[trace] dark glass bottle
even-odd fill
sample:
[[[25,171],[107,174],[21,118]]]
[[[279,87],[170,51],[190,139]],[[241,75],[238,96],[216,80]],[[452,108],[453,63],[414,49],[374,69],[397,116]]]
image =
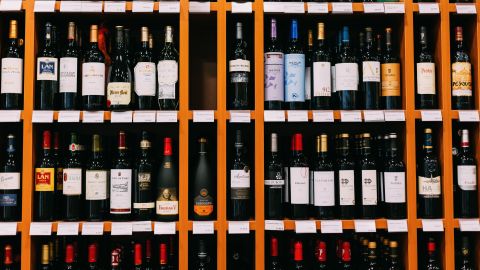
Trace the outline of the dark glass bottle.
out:
[[[342,32],[342,45],[338,55],[337,56],[337,61],[335,65],[335,88],[338,104],[338,109],[345,110],[357,109],[359,104],[357,104],[359,79],[359,70],[356,57],[350,45],[350,40],[349,27],[344,26]]]
[[[158,102],[160,110],[177,110],[178,106],[178,58],[178,54],[173,39],[173,26],[165,26],[165,42],[160,52],[157,66],[158,84]]]
[[[286,192],[289,200],[285,201],[290,204],[291,218],[296,219],[304,219],[308,218],[309,198],[310,193],[309,190],[309,165],[306,157],[303,152],[303,147],[302,134],[298,133],[293,135],[292,140],[292,147],[291,145],[292,155],[288,170],[288,191]]]
[[[316,143],[315,147],[316,151],[315,162],[313,166],[313,196],[314,214],[317,219],[331,219],[335,217],[335,173],[333,163],[328,153],[328,138],[327,134],[322,134],[316,137]]]
[[[459,110],[472,109],[474,104],[473,100],[472,85],[472,69],[469,56],[466,51],[464,47],[463,40],[463,28],[458,25],[455,29],[455,45],[453,49],[451,70],[452,74],[451,82],[452,86],[452,108]]]
[[[270,137],[271,146],[270,149],[270,155],[265,165],[265,172],[266,176],[265,185],[265,215],[266,219],[283,219],[284,215],[283,211],[284,201],[284,195],[285,179],[283,169],[283,165],[281,161],[280,157],[278,153],[278,137],[276,133],[272,133]]]
[[[421,26],[420,31],[420,48],[416,63],[416,105],[417,109],[433,109],[437,107],[436,81],[435,70],[435,63],[431,52],[428,46],[429,46],[427,36],[427,29],[425,26]]]
[[[293,264],[293,269],[296,270],[300,270],[305,269],[305,265],[303,257],[303,245],[301,241],[296,241],[294,244],[294,251],[293,255],[294,255],[293,259],[294,263]]]
[[[135,243],[134,248],[134,266],[134,270],[143,270],[143,264],[142,249],[142,245],[139,243]]]
[[[41,259],[39,267],[39,270],[48,270],[53,269],[50,267],[49,254],[49,247],[47,244],[43,244],[41,250]]]
[[[336,174],[335,178],[336,184],[336,205],[338,205],[339,217],[343,219],[351,219],[355,217],[355,206],[356,202],[355,197],[355,161],[354,161],[350,150],[349,141],[349,134],[345,133],[339,135],[338,146],[338,152]]]
[[[215,196],[216,198],[214,182],[215,183],[214,175],[211,169],[207,153],[207,138],[200,138],[199,141],[198,159],[194,169],[194,177],[191,200],[193,201],[193,220],[210,220],[214,218],[215,214]]]
[[[304,82],[305,88],[305,101],[304,105],[305,109],[310,109],[311,107],[312,91],[311,79],[312,81],[312,57],[314,49],[313,46],[313,31],[310,29],[308,29],[307,34],[307,44],[305,54],[305,77],[304,75],[305,84]]]
[[[75,252],[73,244],[67,244],[65,250],[65,251],[64,270],[71,270],[75,269],[75,261],[74,263],[75,256]]]
[[[281,264],[279,256],[278,239],[275,237],[271,237],[270,242],[270,255],[268,263],[268,270],[282,270],[283,268]]]
[[[324,241],[317,241],[317,243],[315,251],[315,263],[313,269],[318,270],[324,270],[328,269],[327,254],[327,249],[326,242]]]
[[[386,28],[385,33],[385,49],[383,53],[381,67],[381,87],[382,103],[385,109],[389,110],[392,109],[402,109],[401,86],[401,75],[400,62],[397,53],[393,51],[392,38],[392,28]]]
[[[378,196],[377,165],[376,160],[372,152],[371,143],[371,137],[369,133],[363,133],[361,136],[361,142],[360,155],[358,164],[359,168],[358,172],[359,174],[357,179],[361,179],[360,191],[357,196],[360,217],[368,219],[375,219],[378,215],[377,211],[378,205]]]
[[[248,59],[247,43],[244,38],[243,31],[243,24],[240,22],[236,22],[236,37],[230,61],[229,62],[229,72],[230,76],[229,87],[229,94],[231,97],[230,108],[234,110],[242,110],[250,108],[248,97],[250,89],[250,62]]]
[[[132,167],[126,144],[126,136],[124,131],[120,131],[118,137],[118,150],[117,155],[113,162],[110,172],[110,214],[112,219],[117,220],[129,220],[132,210],[132,206],[131,202],[132,196]]]
[[[331,75],[332,63],[327,43],[325,40],[325,34],[324,23],[317,23],[317,43],[312,55],[312,77],[311,75],[312,95],[311,108],[315,110],[332,109],[332,105],[331,98],[332,100]]]
[[[98,253],[97,252],[97,244],[95,243],[88,245],[88,264],[87,269],[90,270],[95,270],[99,269],[97,262]]]
[[[15,135],[9,134],[7,138],[8,142],[7,143],[6,156],[0,168],[0,221],[15,221],[19,220],[20,209],[21,205],[21,170],[18,165],[18,159],[16,149]]]
[[[80,218],[82,205],[81,201],[83,186],[83,177],[84,173],[79,150],[79,141],[77,133],[73,132],[70,135],[70,143],[68,147],[69,150],[67,155],[63,172],[63,197],[64,211],[63,218],[70,221],[79,220]]]
[[[156,93],[156,65],[153,59],[152,51],[149,47],[149,31],[148,27],[141,27],[141,42],[136,54],[136,60],[134,71],[134,88],[136,96],[136,109],[141,110],[152,110],[154,107],[154,101]]]
[[[100,135],[94,134],[92,137],[92,150],[91,156],[86,166],[85,180],[86,178],[85,187],[85,216],[87,220],[97,221],[105,219],[107,215],[108,203],[108,172],[105,163],[105,158]]]
[[[285,54],[285,75],[284,73],[285,105],[286,109],[291,110],[305,109],[305,61],[306,61],[304,52],[299,40],[298,22],[296,19],[292,19],[290,29],[290,35],[288,45]]]
[[[167,244],[165,243],[160,243],[160,247],[159,248],[160,252],[159,259],[159,270],[169,270],[170,268],[168,264],[167,248]]]
[[[156,208],[157,220],[164,221],[173,221],[178,220],[178,210],[179,212],[178,203],[178,180],[175,162],[173,158],[172,143],[172,139],[168,137],[164,139],[164,155],[159,167],[157,182],[157,191]]]
[[[145,257],[144,270],[152,270],[154,269],[152,263],[152,250],[151,241],[150,239],[146,239],[145,242]]]
[[[470,250],[469,237],[464,235],[461,239],[461,245],[459,255],[456,259],[456,270],[473,270],[475,269],[474,264],[474,258]]]
[[[280,110],[283,108],[284,100],[284,55],[281,42],[279,41],[278,34],[279,32],[276,18],[272,18],[270,21],[270,38],[267,42],[266,50],[264,55],[265,71],[264,89],[265,93],[265,110]]]
[[[231,207],[230,218],[233,220],[248,220],[250,216],[250,185],[251,185],[249,160],[246,157],[246,149],[244,146],[244,138],[241,130],[236,130],[235,137],[235,155],[230,172],[230,191]]]
[[[47,21],[44,32],[45,36],[44,43],[37,56],[36,93],[36,108],[40,110],[55,110],[55,97],[58,91],[58,56],[54,41],[54,36],[53,25]]]
[[[51,131],[43,131],[43,151],[39,159],[39,161],[35,169],[35,187],[34,214],[34,221],[49,221],[53,219],[54,212],[55,171],[54,162],[51,151]]]
[[[7,44],[5,52],[1,61],[1,71],[0,78],[1,76],[0,87],[1,91],[0,96],[0,108],[6,110],[17,110],[23,108],[22,92],[23,94],[23,54],[20,48],[21,41],[18,38],[18,25],[17,20],[11,20]]]
[[[102,52],[100,51],[98,41],[98,25],[91,25],[90,30],[90,43],[84,54],[82,66],[82,101],[84,110],[101,110],[105,108],[105,58]]]
[[[80,50],[78,47],[76,39],[76,26],[74,22],[69,22],[68,28],[67,45],[62,53],[59,63],[59,109],[64,110],[74,110],[79,108],[78,106],[77,87],[79,84],[79,62]]]
[[[139,144],[140,152],[137,158],[134,171],[133,198],[133,216],[135,220],[150,220],[152,216],[155,205],[153,198],[152,188],[153,170],[152,158],[150,153],[151,143],[147,132],[143,130],[141,140]]]
[[[339,269],[344,270],[349,270],[354,269],[354,267],[352,263],[352,252],[350,242],[346,241],[342,241],[341,243],[340,256],[341,260],[340,261],[340,265]]]
[[[381,55],[378,55],[376,48],[374,45],[374,39],[371,26],[370,27],[365,28],[365,37],[366,39],[365,48],[362,53],[361,57],[362,61],[362,86],[363,108],[369,110],[376,110],[381,109],[381,80],[380,63]]]
[[[368,251],[367,262],[365,270],[378,270],[382,269],[380,264],[378,263],[377,254],[377,247],[376,242],[369,242],[368,245]]]
[[[397,141],[398,141],[396,133],[390,133],[388,136],[384,160],[383,174],[384,174],[383,178],[384,200],[385,198],[384,206],[384,210],[386,218],[391,219],[402,219],[406,218],[406,186],[405,167],[398,150]]]
[[[196,256],[193,269],[196,270],[212,270],[213,268],[211,263],[211,259],[208,253],[207,246],[207,245],[204,239],[198,239],[198,244],[195,257]]]
[[[442,269],[440,259],[439,261],[438,255],[436,249],[436,244],[434,240],[433,239],[429,239],[427,243],[427,257],[425,261],[426,263],[424,269],[429,270],[440,270]]]
[[[390,254],[389,252],[389,257],[387,260],[386,270],[400,270],[404,269],[402,266],[401,260],[399,255],[400,252],[398,246],[398,242],[396,241],[390,241],[389,244],[389,248]]]

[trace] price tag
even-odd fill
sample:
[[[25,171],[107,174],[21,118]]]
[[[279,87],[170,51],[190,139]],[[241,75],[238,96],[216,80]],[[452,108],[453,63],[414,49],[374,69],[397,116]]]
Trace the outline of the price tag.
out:
[[[82,122],[87,123],[103,123],[104,121],[104,111],[83,111],[83,118]]]
[[[250,228],[249,221],[229,221],[228,224],[228,230],[229,234],[249,234],[250,232]]]
[[[62,223],[58,223],[57,234],[57,235],[61,236],[62,235],[78,235],[79,227],[79,223],[77,222],[60,222]]]
[[[78,123],[80,120],[80,111],[59,111],[58,118],[58,122],[73,122]]]
[[[136,222],[132,222],[132,231],[135,232],[151,232],[152,230],[152,222],[150,221],[134,221]]]
[[[284,224],[283,220],[265,220],[265,230],[272,231],[285,231]]]
[[[193,122],[214,122],[214,111],[212,110],[196,110],[198,111],[193,111]]]
[[[383,122],[385,121],[384,112],[380,110],[364,110],[363,113],[364,118],[365,122]]]
[[[456,8],[457,14],[476,14],[476,8],[475,4],[461,3],[456,3]]]
[[[211,221],[194,221],[193,224],[193,234],[214,234],[214,223]]]
[[[156,121],[156,112],[154,111],[134,111],[133,116],[133,122],[140,123],[155,123]]]
[[[11,236],[16,235],[17,231],[17,222],[1,222],[0,225],[0,236]]]
[[[308,111],[304,110],[288,110],[287,113],[288,118],[288,122],[308,122]]]
[[[442,121],[442,115],[440,110],[422,110],[421,113],[421,117],[422,121]]]
[[[230,122],[235,123],[249,123],[251,122],[250,115],[250,111],[230,111]]]
[[[305,6],[303,2],[284,2],[284,13],[296,14],[305,13]]]
[[[300,233],[315,233],[317,232],[316,228],[316,224],[315,220],[296,220],[295,223],[295,231],[297,234]]]
[[[174,222],[155,222],[154,229],[154,234],[157,235],[175,235],[176,233],[176,223]]]
[[[133,228],[132,223],[128,222],[112,222],[111,225],[111,235],[132,235],[133,232]]]
[[[355,228],[355,232],[360,233],[376,232],[376,227],[375,220],[355,220],[354,223]]]
[[[190,1],[189,4],[189,11],[192,13],[209,13],[210,11],[210,2],[198,2]]]
[[[103,5],[102,1],[82,1],[82,7],[81,11],[84,12],[102,12]]]
[[[408,232],[408,228],[407,221],[406,219],[403,219],[399,220],[387,220],[387,226],[388,232]]]
[[[405,12],[405,7],[404,3],[384,3],[384,9],[385,13],[390,14],[404,14]]]
[[[123,112],[111,112],[111,123],[131,123],[132,121],[132,111],[127,111]]]
[[[82,9],[82,5],[81,1],[61,1],[60,8],[60,12],[77,12],[81,10]]]
[[[341,111],[341,122],[362,122],[361,111]]]
[[[321,232],[324,233],[335,233],[335,234],[339,233],[343,233],[342,221],[340,220],[322,220],[320,225],[321,227]]]
[[[333,2],[332,5],[332,13],[353,13],[353,4],[351,3],[345,3],[337,2]]]
[[[30,225],[30,235],[33,236],[47,236],[51,235],[52,229],[52,223],[50,222],[32,222]]]
[[[180,2],[178,1],[163,1],[159,2],[159,13],[180,13]]]
[[[385,110],[384,113],[385,121],[389,122],[404,121],[405,121],[405,114],[403,110]]]
[[[307,6],[308,13],[315,14],[323,14],[328,13],[328,3],[323,3],[309,2],[308,1]]]
[[[479,219],[460,219],[459,222],[460,227],[460,231],[464,232],[471,231],[480,231],[480,224]]]
[[[313,122],[334,122],[334,115],[333,111],[313,111]]]
[[[265,111],[264,112],[264,121],[267,122],[285,122],[285,112],[281,110],[267,110]]]
[[[99,235],[103,235],[104,229],[104,223],[102,222],[84,222],[82,226],[82,235],[93,235],[97,236]]]
[[[232,13],[252,13],[252,2],[239,3],[237,2],[232,2]]]
[[[363,3],[364,11],[364,13],[383,13],[385,12],[384,5],[383,3]]]
[[[157,115],[156,118],[157,123],[173,123],[177,122],[178,118],[177,116],[178,112],[179,111],[157,111]]]
[[[464,111],[466,110],[460,110],[459,112],[458,110],[459,116],[459,121],[462,122],[479,122],[479,115],[478,111],[472,110]]]
[[[52,123],[53,121],[53,116],[54,112],[52,111],[33,111],[32,120],[33,123]]]
[[[284,7],[283,3],[279,2],[264,2],[264,12],[267,13],[283,13],[284,11]]]
[[[422,14],[436,14],[440,13],[439,7],[438,3],[420,3],[418,4],[419,8],[419,13]]]
[[[3,0],[1,1],[0,2],[0,11],[20,11],[22,7],[22,1],[20,0]]]
[[[19,110],[1,110],[0,113],[0,122],[20,122],[21,115],[21,111]]]
[[[133,1],[132,8],[132,12],[145,12],[143,13],[153,12],[154,6],[154,5],[153,1],[140,1],[136,0],[138,1]]]
[[[126,2],[124,1],[105,1],[104,4],[104,12],[107,13],[125,13],[126,11]]]
[[[34,12],[54,12],[55,10],[55,1],[45,0],[36,0],[34,6]]]
[[[422,225],[423,231],[428,232],[440,232],[444,230],[443,222],[442,219],[422,219]]]

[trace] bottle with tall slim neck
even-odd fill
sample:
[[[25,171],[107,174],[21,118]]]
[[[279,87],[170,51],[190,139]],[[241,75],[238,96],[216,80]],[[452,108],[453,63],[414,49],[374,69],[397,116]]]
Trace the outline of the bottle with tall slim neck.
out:
[[[7,138],[8,142],[7,141],[6,157],[0,168],[0,221],[17,221],[19,218],[21,202],[21,170],[18,165],[18,159],[16,151],[15,135],[9,134]]]
[[[418,177],[418,216],[422,218],[441,218],[442,216],[441,172],[438,158],[433,150],[432,131],[429,127],[424,130],[423,154],[418,163],[418,169],[417,173]]]
[[[231,100],[229,103],[231,109],[240,110],[248,109],[250,106],[248,98],[250,85],[250,62],[248,59],[248,54],[247,43],[244,38],[243,32],[243,24],[240,22],[236,22],[236,37],[232,52],[231,53],[231,59],[229,62],[229,72],[230,76],[229,85]]]
[[[336,92],[336,63],[340,62],[339,61],[339,58],[342,45],[342,41],[343,37],[341,29],[337,35],[337,40],[336,44],[331,50],[332,57],[331,62],[331,91],[332,89],[331,104],[332,108],[333,108],[337,109],[339,105],[338,100],[338,96]]]
[[[49,247],[47,244],[43,244],[41,247],[41,259],[40,263],[39,270],[51,270],[49,258]]]
[[[455,158],[454,175],[455,183],[454,181],[455,211],[456,216],[460,218],[471,218],[478,217],[478,202],[477,179],[477,164],[469,142],[469,133],[468,129],[461,129],[461,141],[459,151]]]
[[[207,153],[207,138],[200,138],[199,141],[198,159],[194,171],[194,177],[191,199],[193,202],[193,211],[192,215],[194,220],[210,220],[214,218],[215,212],[215,189],[214,185],[215,181],[211,168]]]
[[[43,47],[39,51],[37,58],[36,90],[36,101],[37,103],[36,108],[42,110],[51,110],[55,109],[55,97],[58,91],[58,56],[54,41],[54,36],[53,25],[47,21],[44,32],[45,36]]]
[[[293,258],[293,269],[296,270],[301,270],[305,269],[305,265],[303,257],[303,244],[301,241],[297,241],[294,243]]]
[[[241,130],[236,130],[235,137],[235,155],[230,172],[230,197],[231,201],[230,216],[231,220],[248,220],[250,216],[250,186],[251,182],[250,175],[250,168],[248,159],[246,157],[246,149],[244,145],[244,136]]]
[[[147,132],[143,130],[139,148],[140,148],[140,152],[137,158],[134,171],[133,196],[133,216],[135,220],[149,220],[152,216],[155,205],[153,198],[152,188],[153,170],[153,164],[150,151],[151,147],[151,143]]]
[[[176,110],[178,106],[178,54],[173,39],[173,26],[165,26],[165,42],[160,52],[157,66],[158,92],[158,104],[160,110]]]
[[[338,146],[338,152],[336,174],[336,191],[336,205],[338,205],[339,217],[343,219],[351,219],[355,217],[355,206],[356,202],[355,197],[355,163],[352,157],[349,144],[350,137],[348,133],[344,133],[339,135]]]
[[[81,203],[83,176],[83,166],[81,160],[79,148],[79,141],[77,133],[73,132],[70,135],[70,143],[68,147],[69,149],[66,159],[63,171],[63,197],[64,211],[63,218],[66,220],[77,220],[80,218],[82,203]]]
[[[377,247],[376,242],[369,242],[368,245],[368,253],[367,257],[366,266],[365,270],[376,270],[383,269],[380,267],[382,267],[378,262],[377,251]]]
[[[285,201],[290,204],[291,216],[294,219],[304,219],[308,218],[309,200],[309,165],[306,157],[303,152],[303,143],[302,134],[298,133],[293,135],[291,148],[292,154],[288,170],[288,185],[287,192],[288,200]]]
[[[118,152],[116,157],[113,161],[112,167],[110,170],[110,214],[113,220],[129,220],[132,211],[131,207],[132,189],[132,168],[126,144],[126,135],[124,131],[120,131],[118,137]]]
[[[325,39],[325,29],[324,23],[317,23],[317,45],[312,55],[312,74],[311,79],[312,93],[311,108],[315,110],[324,109],[332,109],[332,104],[331,100],[332,94],[331,69],[332,67],[330,54]]]
[[[461,239],[461,245],[459,255],[456,260],[456,269],[459,270],[471,270],[475,269],[474,264],[474,258],[470,250],[469,237],[464,235]]]
[[[108,206],[108,172],[105,163],[105,159],[100,135],[94,134],[92,137],[92,152],[86,166],[85,198],[86,199],[85,208],[85,216],[87,220],[102,220],[106,218]]]
[[[337,61],[335,65],[335,89],[337,97],[338,108],[342,110],[349,110],[358,108],[357,100],[358,98],[359,70],[356,57],[350,45],[350,38],[349,27],[344,26],[342,32],[342,44],[341,49],[339,52]]]
[[[23,55],[20,47],[22,42],[18,38],[18,25],[17,20],[11,20],[8,38],[8,41],[5,52],[1,60],[0,87],[1,90],[0,95],[0,109],[22,109],[23,77]]]
[[[298,21],[295,19],[291,20],[289,43],[285,53],[285,70],[284,77],[285,101],[286,109],[292,110],[303,109],[305,108],[305,60],[305,55],[299,40]]]
[[[359,166],[359,178],[361,179],[360,192],[356,193],[358,194],[357,202],[358,201],[359,210],[360,217],[369,219],[373,219],[377,217],[378,199],[377,197],[378,193],[377,168],[377,164],[375,158],[372,153],[371,142],[371,137],[369,133],[362,133],[360,154],[358,166]]]
[[[78,73],[80,51],[76,39],[76,26],[74,22],[69,22],[68,28],[67,45],[64,50],[60,59],[59,70],[59,108],[62,110],[74,110],[79,108],[77,94],[77,86],[79,83],[79,71]]]
[[[438,255],[436,249],[436,241],[430,238],[427,243],[427,257],[425,261],[426,263],[423,269],[430,270],[438,270],[442,269],[440,259],[439,261]]]
[[[380,63],[381,55],[378,55],[376,48],[374,45],[374,39],[371,26],[364,29],[365,31],[366,45],[361,56],[362,60],[362,86],[363,108],[370,110],[376,110],[381,109],[381,95],[380,91],[381,87]]]
[[[12,247],[10,244],[6,244],[8,245],[5,245],[3,255],[4,257],[2,270],[14,270],[14,266],[13,265],[14,261],[13,260]]]
[[[322,134],[316,137],[316,151],[315,162],[313,166],[313,185],[314,207],[315,217],[319,219],[331,219],[335,217],[335,175],[333,163],[328,153],[328,137],[326,134]]]
[[[339,249],[340,253],[340,262],[339,269],[345,270],[349,270],[354,268],[354,266],[352,264],[352,253],[351,246],[350,242],[346,241],[342,241],[341,244],[341,248]]]
[[[401,260],[399,254],[400,252],[398,246],[398,242],[396,241],[390,241],[389,244],[389,256],[387,260],[386,268],[384,269],[389,270],[400,270],[404,269],[402,266]]]
[[[317,241],[315,249],[315,263],[313,269],[318,270],[324,270],[328,269],[327,256],[327,249],[326,242],[321,240]]]
[[[98,267],[97,256],[98,258],[97,251],[97,244],[95,243],[88,245],[88,264],[87,269],[90,270],[96,270],[100,267]]]
[[[53,219],[54,212],[55,171],[54,162],[51,151],[51,132],[47,130],[43,132],[43,152],[35,169],[35,204],[34,219],[37,221],[49,221]]]
[[[284,193],[285,181],[283,169],[283,165],[280,159],[278,152],[278,137],[276,133],[272,133],[270,137],[270,155],[265,165],[266,166],[265,171],[266,175],[265,186],[265,217],[268,219],[283,219],[284,215],[283,211],[284,199]]]
[[[172,145],[172,139],[167,136],[164,140],[164,155],[159,167],[157,182],[157,189],[156,208],[157,220],[164,221],[174,221],[178,220],[179,206],[178,195],[178,181],[177,172],[173,156]]]
[[[265,99],[265,103],[264,105],[266,110],[279,110],[283,108],[284,98],[284,56],[282,46],[278,38],[278,33],[279,33],[276,19],[272,18],[270,22],[270,38],[267,42],[266,51],[264,55],[265,70],[264,68],[265,76],[264,83]]]
[[[402,109],[401,88],[401,77],[400,62],[398,57],[398,53],[394,52],[392,41],[392,28],[386,28],[385,33],[385,49],[382,56],[381,69],[381,88],[382,102],[384,109]]]
[[[75,252],[73,244],[67,244],[65,250],[65,251],[64,270],[72,270],[76,267],[74,267],[75,261],[74,263],[75,257]]]
[[[472,79],[472,69],[469,56],[466,51],[464,47],[463,40],[463,28],[458,25],[455,29],[455,47],[451,58],[452,60],[451,73],[452,71],[452,108],[458,110],[471,109],[473,108]]]
[[[201,238],[198,240],[198,244],[195,257],[196,256],[193,269],[198,270],[210,270],[213,268],[211,263],[211,259],[208,253],[207,246],[207,245],[204,239]]]
[[[142,245],[139,243],[135,243],[134,248],[133,254],[134,256],[134,270],[142,270],[143,268],[143,262],[142,249]]]
[[[134,88],[136,96],[136,109],[141,110],[150,110],[154,108],[153,106],[156,92],[156,64],[154,63],[152,51],[149,47],[149,31],[148,27],[141,27],[141,40],[140,47],[136,54],[135,61],[136,61],[134,69]]]
[[[84,110],[102,110],[105,106],[105,58],[102,52],[100,51],[98,43],[98,25],[91,25],[90,30],[90,43],[84,54],[82,66],[82,101]]]
[[[167,248],[167,244],[165,243],[160,243],[159,252],[159,270],[169,270],[170,268],[168,264]]]
[[[383,172],[384,203],[385,216],[389,219],[402,219],[406,218],[406,189],[405,166],[398,151],[397,142],[398,141],[396,133],[390,133],[388,136],[385,154]]]
[[[421,26],[420,31],[420,49],[419,53],[417,57],[416,70],[416,105],[417,109],[433,109],[437,107],[436,81],[435,68],[435,63],[431,52],[428,46],[429,46],[427,36],[427,29],[425,26]]]
[[[313,47],[313,31],[310,29],[308,29],[307,34],[307,44],[305,56],[305,78],[304,76],[305,81],[304,86],[305,84],[305,104],[304,104],[306,109],[310,109],[311,105],[312,93],[312,88],[311,84],[312,76],[312,57],[314,48]]]
[[[279,254],[278,242],[278,238],[272,236],[270,239],[270,256],[268,262],[268,270],[282,270],[283,268],[280,261]]]

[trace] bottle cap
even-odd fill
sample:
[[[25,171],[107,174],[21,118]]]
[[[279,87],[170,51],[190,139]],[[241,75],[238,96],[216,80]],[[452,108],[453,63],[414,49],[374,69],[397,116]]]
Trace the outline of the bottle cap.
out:
[[[134,264],[135,266],[142,265],[142,247],[140,243],[136,243],[134,246]]]
[[[298,133],[297,132],[294,136],[295,140],[294,138],[295,143],[294,148],[295,151],[302,151],[303,149],[303,145],[302,134]]]
[[[164,155],[167,156],[171,156],[172,154],[172,139],[170,137],[166,137],[165,139],[164,137]]]
[[[271,240],[270,252],[271,257],[278,257],[278,239],[276,237],[272,237]]]
[[[427,249],[429,252],[433,252],[437,249],[436,248],[435,242],[429,241],[427,245]]]
[[[160,246],[160,265],[164,265],[167,264],[167,244],[165,243],[161,243]]]
[[[88,245],[88,262],[91,263],[96,263],[97,261],[97,245],[95,243]]]
[[[317,247],[317,260],[320,262],[326,262],[327,260],[326,247],[326,243],[323,241],[319,241]]]
[[[8,244],[7,244],[4,249],[4,265],[9,265],[13,264],[12,255],[12,246]]]
[[[343,242],[342,243],[342,261],[346,262],[350,262],[351,260],[351,255],[350,242],[345,241]]]
[[[50,149],[51,145],[51,132],[49,130],[45,130],[43,133],[43,149]],[[55,141],[57,141],[56,139]]]
[[[65,263],[73,263],[74,259],[74,246],[72,244],[68,244],[66,247],[65,256]]]
[[[303,259],[303,247],[302,242],[298,241],[294,243],[294,261],[302,261]]]

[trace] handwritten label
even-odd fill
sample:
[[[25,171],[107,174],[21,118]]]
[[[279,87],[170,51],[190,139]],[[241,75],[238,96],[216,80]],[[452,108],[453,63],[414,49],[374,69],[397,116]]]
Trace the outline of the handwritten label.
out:
[[[316,233],[316,224],[315,220],[296,220],[295,223],[295,231],[297,234],[300,233]]]
[[[178,111],[157,111],[156,120],[159,123],[173,123],[177,122],[178,118],[177,113],[178,115]]]
[[[230,122],[235,123],[249,123],[251,122],[250,115],[250,111],[230,111]]]
[[[384,5],[383,3],[363,3],[364,11],[364,13],[383,13],[385,12]]]
[[[440,110],[422,110],[421,113],[421,117],[422,121],[442,121],[442,115]]]
[[[249,221],[229,221],[228,224],[228,230],[229,234],[249,234],[250,230],[250,228]]]
[[[84,222],[82,225],[82,235],[95,235],[93,236],[103,235],[104,229],[104,223],[102,222]]]
[[[265,220],[265,230],[272,231],[284,231],[285,229],[283,220]]]
[[[150,221],[134,221],[136,222],[132,222],[132,231],[135,232],[151,232],[152,230],[152,222]]]
[[[308,111],[304,110],[288,110],[287,113],[288,118],[288,122],[308,122]]]
[[[82,122],[87,123],[100,123],[104,122],[104,112],[102,111],[83,111],[83,118]]]
[[[334,115],[333,111],[313,111],[313,122],[334,122]]]
[[[197,111],[193,111],[193,122],[214,122],[214,111],[212,110],[195,110]]]
[[[264,121],[267,122],[285,122],[285,112],[281,110],[267,110],[265,111],[264,112]]]
[[[0,11],[20,11],[22,7],[22,1],[20,0],[3,0],[1,1],[0,2]]]
[[[375,220],[355,220],[354,223],[355,228],[355,232],[360,233],[376,232],[376,227]]]
[[[353,13],[353,7],[352,3],[345,3],[335,2],[333,3],[332,4],[332,13]]]
[[[45,0],[36,0],[34,6],[34,12],[54,12],[55,8],[55,1]]]
[[[361,111],[341,111],[341,122],[362,122]]]
[[[239,3],[237,2],[232,2],[232,13],[252,13],[252,2]]]
[[[476,8],[475,4],[463,3],[456,3],[456,10],[457,14],[476,14]]]
[[[61,1],[60,8],[60,12],[77,12],[82,9],[82,5],[81,1]]]
[[[189,11],[192,13],[209,13],[210,11],[210,2],[195,2],[191,1],[190,3],[189,1]]]
[[[0,222],[0,236],[11,236],[16,235],[17,231],[17,222]]]
[[[408,228],[407,221],[406,219],[402,219],[398,220],[387,220],[387,226],[388,232],[408,232]]]
[[[180,2],[178,1],[163,1],[159,2],[159,13],[180,13]]]
[[[111,112],[111,123],[131,123],[132,121],[132,111],[127,111],[123,112]]]
[[[405,7],[404,3],[384,3],[384,10],[386,14],[404,14],[405,12]]]
[[[62,223],[58,223],[57,231],[57,235],[61,236],[62,235],[78,235],[79,227],[79,223],[77,222],[60,222]]]
[[[419,8],[419,13],[422,14],[437,14],[440,12],[438,3],[420,3],[418,4]]]
[[[82,7],[81,11],[84,12],[102,12],[103,5],[102,1],[81,1],[82,3]]]
[[[52,229],[52,223],[50,222],[32,222],[30,225],[30,235],[33,236],[47,236],[51,235]]]
[[[322,220],[320,225],[322,234],[323,233],[335,233],[335,234],[339,233],[343,233],[342,221],[340,220]]]
[[[460,227],[460,231],[464,232],[471,231],[480,231],[480,224],[479,219],[460,219],[459,222]]]
[[[364,118],[365,122],[381,122],[385,121],[384,112],[380,110],[364,110],[363,113]]]
[[[283,9],[284,7],[284,13],[294,14],[298,14],[305,13],[305,7],[303,2],[284,2]]]
[[[156,121],[156,112],[154,111],[134,111],[133,116],[133,122],[138,123],[155,123]]]
[[[149,13],[153,12],[154,5],[153,1],[140,1],[136,0],[138,1],[133,1],[132,8],[132,12],[140,12]]]
[[[405,114],[403,110],[385,110],[384,113],[385,121],[390,122],[405,121]]]
[[[19,110],[1,110],[0,113],[0,122],[20,122],[21,116],[21,111]]]
[[[58,118],[58,122],[73,122],[78,123],[80,120],[80,111],[59,111]]]
[[[111,235],[132,235],[133,232],[133,228],[132,223],[128,222],[112,222],[111,225]]]
[[[54,112],[52,111],[33,111],[32,120],[33,123],[52,123],[53,121],[53,116]]]
[[[459,112],[458,110],[459,116],[459,121],[462,122],[479,122],[479,115],[478,111],[472,110],[464,111],[466,110],[460,110]]]
[[[176,233],[176,223],[174,222],[155,222],[154,229],[154,234],[157,235],[175,235]]]
[[[308,2],[307,5],[308,13],[315,14],[324,14],[328,13],[328,3],[322,3]]]
[[[193,234],[214,234],[214,223],[211,221],[194,221],[193,224]]]
[[[104,12],[109,13],[122,13],[126,12],[126,2],[124,1],[105,1],[104,4]]]
[[[442,219],[422,219],[422,225],[423,231],[430,232],[440,232],[444,230],[443,222]]]

